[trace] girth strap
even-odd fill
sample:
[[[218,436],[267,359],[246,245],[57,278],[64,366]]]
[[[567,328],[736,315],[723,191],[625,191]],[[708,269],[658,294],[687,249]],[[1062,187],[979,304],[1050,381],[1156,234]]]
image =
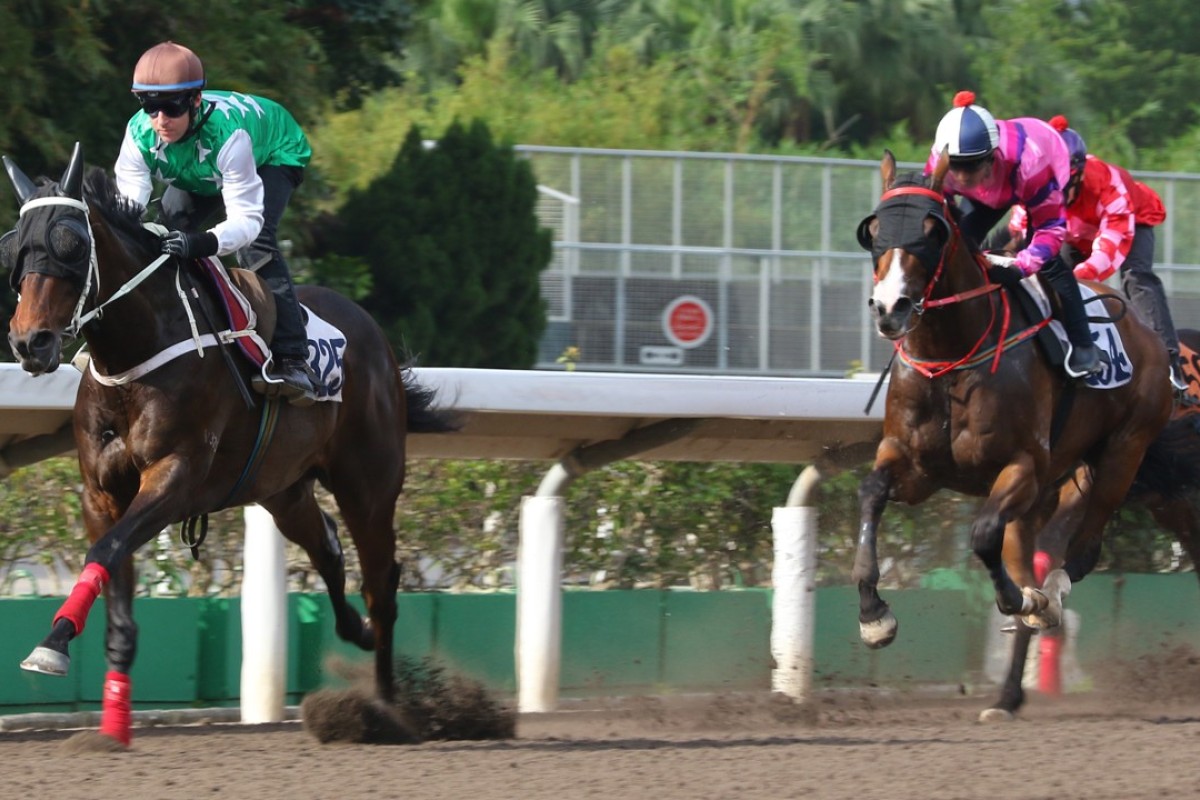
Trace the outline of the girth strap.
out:
[[[251,454],[237,481],[225,498],[217,507],[219,509],[229,507],[245,485],[251,482],[261,466],[277,425],[281,401],[277,399],[264,399],[257,437]],[[182,542],[190,548],[194,559],[199,559],[199,548],[206,538],[208,526],[208,514],[204,513],[187,519],[182,522],[180,535]],[[195,533],[198,525],[199,533]]]
[[[182,542],[190,548],[194,560],[200,560],[200,547],[206,539],[208,528],[208,514],[206,513],[194,517],[190,517],[184,520],[181,526],[180,537]],[[199,533],[195,532],[198,525]]]
[[[273,436],[277,424],[282,401],[277,398],[269,399],[264,399],[258,434],[252,452],[239,478],[222,503],[220,507],[225,507],[229,506],[246,484],[253,479],[261,465]]]

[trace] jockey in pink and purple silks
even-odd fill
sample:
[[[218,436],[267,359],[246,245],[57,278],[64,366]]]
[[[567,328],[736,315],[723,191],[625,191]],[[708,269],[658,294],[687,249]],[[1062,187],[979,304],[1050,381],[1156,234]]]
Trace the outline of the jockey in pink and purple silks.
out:
[[[1100,353],[1094,344],[1075,275],[1058,255],[1067,232],[1064,190],[1070,177],[1070,154],[1059,133],[1047,123],[1034,117],[997,120],[983,107],[975,104],[975,93],[963,90],[954,97],[954,108],[941,119],[925,172],[930,175],[944,151],[951,161],[942,188],[948,200],[958,197],[962,213],[958,224],[965,238],[979,245],[1010,208],[1017,204],[1027,208],[1032,235],[1028,245],[1016,255],[1012,267],[994,266],[988,272],[993,281],[1010,285],[1040,271],[1063,301],[1063,322],[1071,348],[1064,368],[1073,377],[1084,377],[1103,369]]]

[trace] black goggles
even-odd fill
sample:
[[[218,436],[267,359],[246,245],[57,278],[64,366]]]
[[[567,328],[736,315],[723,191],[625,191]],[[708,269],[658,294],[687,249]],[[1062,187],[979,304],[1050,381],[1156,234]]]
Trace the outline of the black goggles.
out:
[[[161,112],[170,118],[177,118],[187,114],[193,103],[193,97],[191,93],[180,95],[175,95],[164,97],[149,97],[141,94],[137,96],[143,110],[151,119]]]

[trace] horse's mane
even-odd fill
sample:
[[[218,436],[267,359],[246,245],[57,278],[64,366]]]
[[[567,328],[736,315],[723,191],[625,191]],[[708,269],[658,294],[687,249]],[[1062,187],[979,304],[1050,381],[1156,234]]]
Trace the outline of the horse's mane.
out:
[[[84,177],[84,196],[92,210],[99,213],[108,227],[128,245],[143,255],[158,252],[158,238],[142,226],[144,207],[120,193],[111,175],[99,167],[88,167]]]

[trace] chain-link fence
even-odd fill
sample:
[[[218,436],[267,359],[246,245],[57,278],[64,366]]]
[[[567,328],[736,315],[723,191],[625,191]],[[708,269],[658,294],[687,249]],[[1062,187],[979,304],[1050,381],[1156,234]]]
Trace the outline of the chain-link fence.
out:
[[[551,318],[540,348],[537,368],[554,368],[567,347],[579,349],[573,359],[581,369],[815,376],[836,376],[857,368],[875,372],[887,363],[891,346],[876,336],[866,313],[871,277],[868,258],[855,242],[856,224],[872,210],[882,190],[877,161],[522,146],[516,149],[530,159],[543,193],[539,209],[544,224],[555,232],[555,258],[541,279]],[[1157,270],[1166,287],[1177,324],[1184,328],[1200,322],[1200,176],[1177,173],[1136,173],[1161,194],[1169,215],[1157,232]]]

